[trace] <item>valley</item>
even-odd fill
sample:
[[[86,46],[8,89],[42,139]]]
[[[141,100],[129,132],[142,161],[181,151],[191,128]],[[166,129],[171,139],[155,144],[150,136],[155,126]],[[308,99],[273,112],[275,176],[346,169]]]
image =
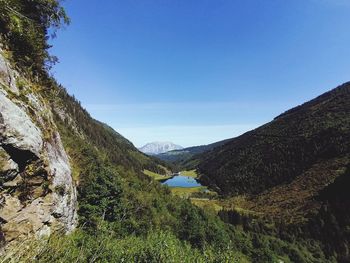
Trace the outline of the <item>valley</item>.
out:
[[[275,43],[263,28],[272,14],[283,12],[277,9],[258,19],[265,6],[252,2],[243,7],[237,2],[225,13],[224,2],[212,2],[208,6],[186,1],[180,4],[153,2],[147,4],[112,1],[93,6],[90,1],[67,4],[83,22],[65,35],[70,40],[63,43],[51,41],[57,30],[71,23],[61,0],[0,0],[0,261],[6,263],[29,262],[59,262],[222,263],[350,263],[350,81],[326,91],[321,87],[305,92],[301,83],[324,86],[332,81],[316,81],[321,75],[311,63],[305,72],[314,73],[313,78],[301,79],[289,86],[281,81],[286,73],[293,70],[295,58],[290,49],[294,42],[288,42],[288,52],[273,48],[259,57],[252,47]],[[49,50],[54,43],[59,43],[57,50],[68,56],[71,49],[76,51],[68,66],[54,68],[68,73],[68,79],[51,69],[58,60]],[[293,97],[304,100],[258,127],[244,122],[247,118],[256,123],[277,110],[280,98],[284,107],[291,102]],[[241,21],[247,18],[257,23],[241,30]],[[284,32],[285,25],[273,21],[271,29]],[[282,53],[292,54],[293,62],[281,59]],[[281,74],[278,63],[283,60],[287,69]],[[56,77],[67,82],[68,91]],[[272,65],[274,51],[279,60]],[[288,21],[288,28],[300,19]],[[346,38],[332,37],[332,41],[340,41]],[[237,52],[231,52],[232,44],[236,44]],[[285,78],[291,81],[295,77],[292,73]],[[329,21],[343,21],[336,16]],[[339,15],[347,22],[348,12],[343,16]],[[241,14],[231,15],[237,8]],[[243,77],[234,85],[233,79]],[[70,7],[79,3],[77,10]],[[245,97],[245,103],[236,102]],[[337,31],[331,26],[331,34]]]
[[[282,114],[269,123],[210,149],[193,155],[186,159],[170,160],[174,164],[184,168],[196,169],[197,179],[201,184],[206,185],[212,194],[208,194],[204,191],[198,192],[191,189],[181,190],[171,188],[172,192],[184,198],[188,198],[192,203],[208,211],[215,212],[225,221],[237,225],[245,225],[244,221],[256,220],[264,228],[270,226],[270,231],[288,231],[294,238],[309,239],[314,239],[327,249],[328,256],[337,254],[338,259],[346,260],[350,257],[347,248],[350,241],[348,237],[342,234],[342,228],[349,224],[349,218],[347,213],[342,212],[347,203],[347,198],[340,200],[334,192],[325,199],[320,197],[326,189],[330,188],[334,189],[337,181],[349,177],[350,159],[349,137],[350,125],[350,84],[346,83],[316,98]],[[335,231],[339,243],[331,243],[327,236],[330,231]],[[323,209],[329,209],[324,216],[320,219],[320,214]],[[336,204],[329,204],[333,198],[340,201]],[[299,230],[304,231],[303,235],[297,234]],[[330,218],[334,221],[329,222]]]

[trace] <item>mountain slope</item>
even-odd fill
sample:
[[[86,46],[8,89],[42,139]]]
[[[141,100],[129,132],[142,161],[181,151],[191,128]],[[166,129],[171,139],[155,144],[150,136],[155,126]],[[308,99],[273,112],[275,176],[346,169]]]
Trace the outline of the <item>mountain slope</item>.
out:
[[[224,194],[259,193],[278,185],[289,183],[303,174],[314,174],[313,169],[319,165],[332,160],[331,163],[335,163],[337,159],[344,159],[339,166],[339,170],[349,161],[350,147],[350,82],[339,87],[318,97],[279,116],[269,123],[234,139],[224,145],[201,157],[198,167],[203,179],[209,183],[217,186]],[[329,178],[330,182],[335,178]]]
[[[346,83],[302,105],[292,109],[278,116],[271,122],[232,140],[226,144],[198,157],[198,168],[203,182],[211,185],[227,197],[223,206],[229,211],[244,211],[264,219],[272,225],[277,226],[279,233],[289,233],[284,235],[290,235],[289,239],[312,239],[322,243],[321,247],[328,258],[333,258],[337,262],[350,262],[349,248],[350,238],[348,230],[350,226],[350,215],[348,210],[349,200],[345,189],[349,189],[350,147],[350,83]],[[236,218],[234,212],[231,217]]]
[[[155,155],[163,153],[174,150],[178,150],[183,149],[183,147],[179,145],[177,145],[171,142],[150,142],[152,143],[148,143],[140,148],[138,149],[142,152],[149,155]]]
[[[77,133],[104,152],[111,162],[128,170],[131,168],[138,172],[147,169],[161,174],[165,174],[166,170],[160,166],[168,166],[168,165],[142,153],[136,149],[132,143],[106,124],[100,122],[91,118],[90,114],[86,110],[82,108],[79,102],[68,94],[62,87],[59,90],[59,95],[57,99],[53,101],[53,109],[57,122],[62,124],[58,127],[62,127],[63,131],[68,128],[72,130],[73,134]]]

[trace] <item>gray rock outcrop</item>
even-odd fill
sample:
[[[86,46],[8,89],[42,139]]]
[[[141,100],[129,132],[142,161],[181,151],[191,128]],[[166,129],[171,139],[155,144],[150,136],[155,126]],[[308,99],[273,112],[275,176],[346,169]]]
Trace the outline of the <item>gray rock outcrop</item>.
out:
[[[16,83],[21,75],[11,68],[0,50],[0,227],[0,242],[2,246],[18,241],[22,238],[37,237],[49,235],[54,231],[70,232],[75,228],[77,221],[77,198],[76,189],[72,177],[71,167],[53,119],[51,109],[37,91],[31,87],[31,83],[23,79],[25,84],[19,88]]]

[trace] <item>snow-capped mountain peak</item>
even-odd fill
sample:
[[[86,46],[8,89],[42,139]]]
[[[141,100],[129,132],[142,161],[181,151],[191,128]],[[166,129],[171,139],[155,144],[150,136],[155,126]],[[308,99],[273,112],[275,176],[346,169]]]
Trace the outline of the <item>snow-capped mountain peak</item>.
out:
[[[138,149],[142,152],[149,155],[155,155],[166,152],[174,150],[183,149],[183,147],[179,145],[177,145],[171,142],[151,142]]]

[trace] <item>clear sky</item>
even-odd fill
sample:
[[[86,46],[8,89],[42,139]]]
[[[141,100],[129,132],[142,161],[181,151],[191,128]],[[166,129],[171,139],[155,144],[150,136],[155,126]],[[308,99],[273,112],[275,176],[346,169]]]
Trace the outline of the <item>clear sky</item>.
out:
[[[94,118],[107,123],[138,146],[153,141],[170,141],[185,146],[205,144],[236,136],[271,120],[281,112],[306,101],[350,79],[350,0],[103,0],[65,0],[64,5],[72,21],[71,25],[58,33],[58,37],[53,42],[52,53],[59,57],[60,62],[53,70],[54,75],[68,90],[78,98]]]

